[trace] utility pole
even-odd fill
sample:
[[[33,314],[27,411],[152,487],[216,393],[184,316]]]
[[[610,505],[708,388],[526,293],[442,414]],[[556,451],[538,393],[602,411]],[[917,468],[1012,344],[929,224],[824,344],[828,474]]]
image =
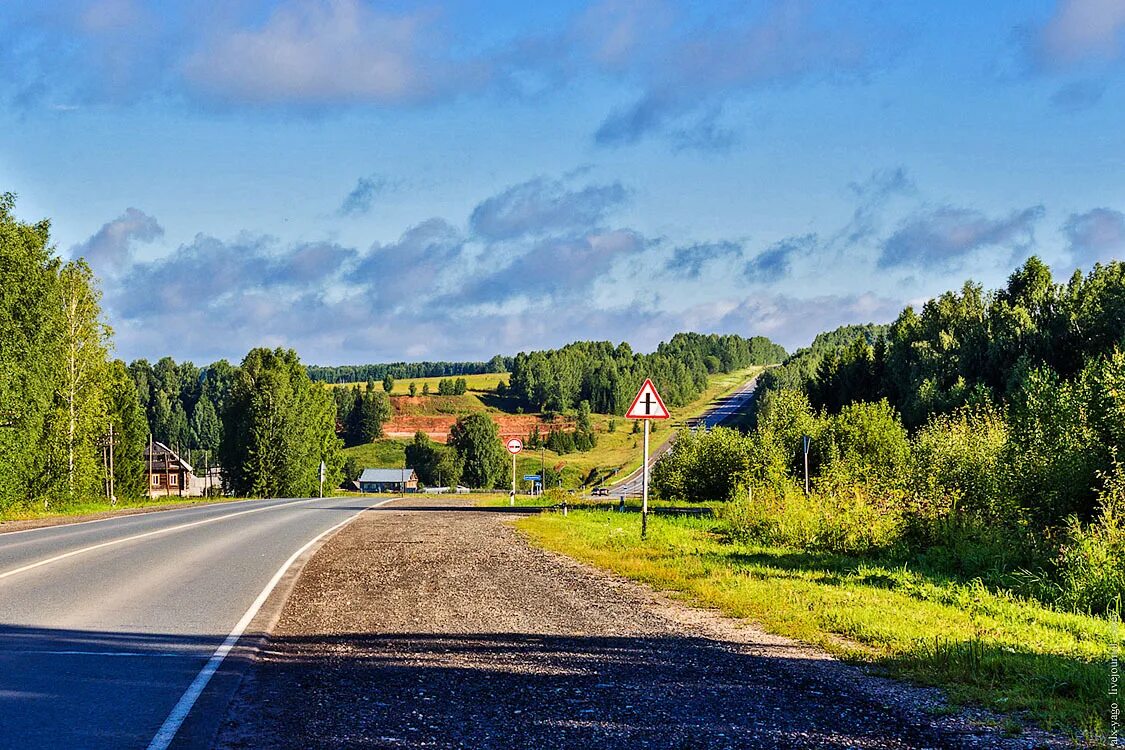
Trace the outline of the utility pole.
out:
[[[650,430],[649,420],[645,418],[644,423],[643,452],[642,491],[642,522],[641,535],[642,539],[646,538],[647,532],[648,499],[649,489],[649,452]]]
[[[108,447],[109,465],[108,479],[109,489],[109,498],[112,506],[115,506],[116,500],[114,489],[114,430],[112,420],[109,429],[109,443]]]
[[[810,495],[809,472],[809,455],[811,443],[811,436],[805,434],[802,438],[802,444],[804,456],[804,487],[806,496]]]

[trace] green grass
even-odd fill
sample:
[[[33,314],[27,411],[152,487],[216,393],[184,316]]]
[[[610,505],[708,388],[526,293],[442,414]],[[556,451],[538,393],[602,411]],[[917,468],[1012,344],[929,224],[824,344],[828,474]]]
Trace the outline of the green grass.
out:
[[[344,455],[354,457],[362,468],[401,468],[405,466],[405,449],[407,442],[393,439],[381,439],[369,444],[355,446],[343,449]]]
[[[769,631],[815,644],[845,659],[872,664],[894,676],[945,688],[954,702],[982,705],[1032,720],[1048,728],[1093,741],[1105,734],[1109,712],[1107,661],[1112,643],[1122,641],[1114,626],[1105,619],[1059,612],[1001,591],[988,590],[977,581],[960,581],[922,570],[863,559],[728,542],[719,533],[719,520],[651,517],[648,540],[640,541],[638,515],[579,510],[569,515],[546,514],[520,519],[516,526],[534,543],[677,595],[690,604],[716,608],[733,617],[749,619]]]
[[[415,384],[418,395],[421,395],[424,385],[429,384],[432,395],[436,395],[440,381],[444,379],[451,379],[464,378],[469,391],[484,392],[494,392],[498,382],[502,381],[507,383],[509,379],[509,373],[488,373],[468,375],[422,378],[415,378],[395,380],[391,395],[408,395],[410,384]],[[342,384],[329,384],[333,387],[353,387],[358,383],[341,383]],[[377,380],[376,385],[377,390],[382,391],[382,382]],[[366,383],[357,384],[365,387]]]
[[[216,498],[194,497],[159,497],[161,498],[132,500],[120,499],[112,506],[108,500],[102,499],[74,503],[61,507],[49,507],[45,509],[40,506],[10,509],[0,514],[0,523],[14,521],[35,520],[59,517],[81,516],[119,510],[142,508],[167,508],[193,504],[207,504],[238,501],[246,498],[220,497]]]

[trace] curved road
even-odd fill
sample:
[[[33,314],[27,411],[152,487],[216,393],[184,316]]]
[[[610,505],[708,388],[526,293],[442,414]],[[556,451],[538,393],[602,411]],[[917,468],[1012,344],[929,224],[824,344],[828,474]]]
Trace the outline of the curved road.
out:
[[[718,426],[731,419],[742,414],[754,397],[756,392],[758,375],[733,392],[718,399],[710,409],[700,416],[685,421],[683,425],[692,429],[701,427],[708,429]],[[614,497],[629,496],[640,496],[642,492],[642,469],[639,467],[609,489],[610,495]],[[671,447],[674,441],[673,436],[650,453],[649,466],[653,466]]]
[[[277,613],[267,596],[297,553],[371,504],[349,498],[250,501],[194,507],[0,534],[0,748],[115,748],[206,747],[238,680],[246,652],[235,646],[221,663],[215,652],[235,644],[239,627],[255,633]]]

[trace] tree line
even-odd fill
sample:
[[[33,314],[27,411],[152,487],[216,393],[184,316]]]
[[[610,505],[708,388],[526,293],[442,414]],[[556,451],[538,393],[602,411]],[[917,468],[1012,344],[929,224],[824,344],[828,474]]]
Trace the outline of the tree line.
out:
[[[430,361],[409,363],[405,362],[375,364],[327,366],[311,365],[306,368],[312,381],[330,383],[364,383],[370,381],[381,381],[389,375],[393,379],[429,378],[507,372],[511,365],[511,358],[497,355],[486,362],[460,362]]]
[[[851,327],[834,332],[769,373],[760,392],[756,423],[747,436],[728,430],[681,434],[668,457],[653,470],[654,489],[668,498],[734,500],[726,509],[732,531],[765,543],[838,552],[921,556],[944,571],[1080,611],[1108,612],[1125,594],[1125,472],[1125,264],[1114,261],[1056,283],[1046,265],[1033,257],[1011,275],[1004,287],[988,293],[972,282],[930,300],[918,311],[908,306],[889,327]],[[803,436],[809,436],[810,495],[805,496]]]
[[[667,404],[678,406],[696,399],[707,386],[709,374],[727,372],[752,365],[772,364],[782,361],[786,354],[782,347],[763,337],[744,338],[734,335],[679,333],[651,354],[636,354],[626,342],[615,346],[609,342],[574,342],[559,349],[517,354],[512,360],[508,392],[525,409],[540,412],[562,412],[577,408],[584,400],[596,413],[623,414],[645,378],[651,377]]]
[[[144,492],[143,447],[148,432],[133,383],[123,363],[110,357],[111,332],[101,319],[100,292],[90,267],[82,260],[62,262],[50,244],[50,223],[45,220],[30,225],[14,218],[15,197],[4,193],[0,197],[0,443],[0,513],[19,505],[57,506],[108,493],[111,478],[115,495],[134,498]],[[113,473],[109,473],[108,451],[112,440],[114,450]]]

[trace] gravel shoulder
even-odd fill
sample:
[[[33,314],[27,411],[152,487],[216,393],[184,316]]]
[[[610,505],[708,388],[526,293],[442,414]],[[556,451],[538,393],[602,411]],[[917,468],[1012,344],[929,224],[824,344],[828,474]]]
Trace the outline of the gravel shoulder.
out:
[[[509,524],[506,509],[474,508],[464,499],[409,500],[367,512],[332,538],[306,564],[235,697],[214,746],[223,750],[241,748],[982,748],[1066,746],[1062,740],[1037,733],[1005,738],[975,715],[945,710],[940,693],[874,677],[807,647],[704,610],[683,606],[649,589],[528,545]]]

